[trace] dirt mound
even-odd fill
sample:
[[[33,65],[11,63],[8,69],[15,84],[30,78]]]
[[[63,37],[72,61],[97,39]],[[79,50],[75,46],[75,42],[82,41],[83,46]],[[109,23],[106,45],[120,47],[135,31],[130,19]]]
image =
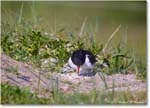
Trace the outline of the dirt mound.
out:
[[[40,68],[35,68],[32,66],[28,64],[14,60],[11,58],[3,54],[1,54],[1,69],[0,67],[1,73],[1,83],[7,83],[12,85],[16,85],[22,88],[26,87],[30,89],[32,91],[30,92],[35,92],[39,94],[39,96],[49,96],[52,90],[59,90],[66,93],[75,93],[73,92],[87,93],[93,90],[106,90],[110,91],[112,90],[121,91],[125,91],[127,90],[133,92],[133,93],[147,90],[146,82],[140,81],[142,80],[137,79],[135,74],[126,74],[128,75],[121,74],[117,74],[111,75],[109,76],[99,72],[94,76],[90,77],[82,76],[78,76],[77,73],[62,73],[64,74],[58,73],[54,73],[43,71],[42,72]]]

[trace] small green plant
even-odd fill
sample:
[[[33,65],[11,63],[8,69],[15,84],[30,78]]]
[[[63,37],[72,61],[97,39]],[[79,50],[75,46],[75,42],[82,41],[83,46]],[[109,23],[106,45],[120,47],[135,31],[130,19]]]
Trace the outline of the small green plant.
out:
[[[146,80],[147,76],[147,74],[146,69],[141,60],[142,59],[136,60],[137,63],[134,64],[134,68],[135,72],[138,77],[139,78],[143,78],[141,79]]]
[[[123,74],[128,73],[128,70],[130,66],[134,63],[134,59],[133,58],[130,54],[129,51],[128,53],[126,49],[125,51],[125,48],[120,45],[122,44],[119,44],[115,51],[110,55],[108,57],[106,60],[109,62],[109,69],[110,73],[125,73]]]
[[[116,48],[112,49],[109,49],[108,51],[108,45],[113,38],[119,30],[121,27],[121,25],[119,25],[116,29],[110,36],[106,43],[105,42],[104,48],[102,45],[100,52],[99,50],[98,60],[101,61],[102,61],[102,63],[107,65],[107,66],[105,69],[104,66],[101,70],[101,72],[108,74],[119,73],[128,73],[128,69],[133,65],[134,61],[134,59],[130,52],[127,49],[127,47],[126,40],[124,40],[122,39],[118,44]]]
[[[69,56],[69,52],[67,51],[66,46],[68,42],[69,41],[58,40],[54,40],[47,36],[47,37],[42,35],[41,32],[31,31],[33,32],[30,32],[25,35],[21,35],[20,37],[16,38],[15,39],[17,40],[12,40],[10,35],[6,35],[2,36],[2,42],[1,40],[2,46],[2,48],[5,53],[13,58],[17,60],[30,62],[37,63],[37,61],[40,62],[40,59],[48,58],[49,57],[53,57],[57,59],[58,59],[64,63],[64,59],[68,57]]]

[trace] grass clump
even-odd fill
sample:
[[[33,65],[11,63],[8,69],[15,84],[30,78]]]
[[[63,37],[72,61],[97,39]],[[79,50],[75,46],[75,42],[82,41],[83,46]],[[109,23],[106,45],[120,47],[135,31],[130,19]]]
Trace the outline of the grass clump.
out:
[[[48,100],[43,98],[39,98],[35,95],[31,93],[30,93],[28,89],[20,89],[19,87],[15,86],[11,86],[7,84],[1,84],[1,103],[4,104],[43,104],[48,103]]]
[[[126,50],[125,49],[126,46],[122,46],[121,44],[118,44],[117,48],[109,52],[113,52],[110,54],[111,53],[107,53],[103,59],[103,62],[106,63],[109,69],[105,72],[104,70],[104,72],[108,74],[117,73],[121,73],[125,74],[128,73],[129,69],[133,64],[134,63],[134,59],[130,52],[129,52]]]

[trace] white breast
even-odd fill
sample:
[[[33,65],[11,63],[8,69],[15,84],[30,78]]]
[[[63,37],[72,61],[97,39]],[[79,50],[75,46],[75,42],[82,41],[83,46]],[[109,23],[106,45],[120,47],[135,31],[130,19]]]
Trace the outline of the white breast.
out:
[[[68,63],[70,66],[71,67],[76,70],[77,68],[77,66],[72,62],[71,57],[70,57],[68,61]]]
[[[93,67],[94,67],[92,63],[91,65],[89,58],[88,59],[88,55],[86,55],[85,63],[80,67],[80,73],[85,72],[93,71]]]
[[[85,63],[85,64],[88,69],[92,69],[93,67],[93,63],[92,65],[89,59],[87,54],[86,56]]]
[[[80,66],[79,73],[92,71],[94,66],[92,65],[94,64],[91,64],[87,55],[86,56],[85,63],[84,64]],[[72,62],[71,57],[70,57],[68,61],[68,63],[70,66],[71,67],[76,70],[77,70],[77,66]]]

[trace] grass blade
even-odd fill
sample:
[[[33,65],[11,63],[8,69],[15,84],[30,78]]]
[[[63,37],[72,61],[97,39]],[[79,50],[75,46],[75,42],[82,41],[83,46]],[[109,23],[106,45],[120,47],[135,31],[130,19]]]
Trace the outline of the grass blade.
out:
[[[121,26],[120,24],[116,29],[112,34],[112,36],[111,34],[105,45],[104,46],[103,50],[102,50],[105,56],[105,51],[108,45],[112,39],[119,30]]]
[[[83,22],[78,36],[81,37],[83,33],[83,29],[84,30],[87,19],[87,16],[85,17]]]
[[[18,20],[18,24],[20,24],[22,19],[23,9],[24,4],[22,3],[20,10],[19,19]]]

